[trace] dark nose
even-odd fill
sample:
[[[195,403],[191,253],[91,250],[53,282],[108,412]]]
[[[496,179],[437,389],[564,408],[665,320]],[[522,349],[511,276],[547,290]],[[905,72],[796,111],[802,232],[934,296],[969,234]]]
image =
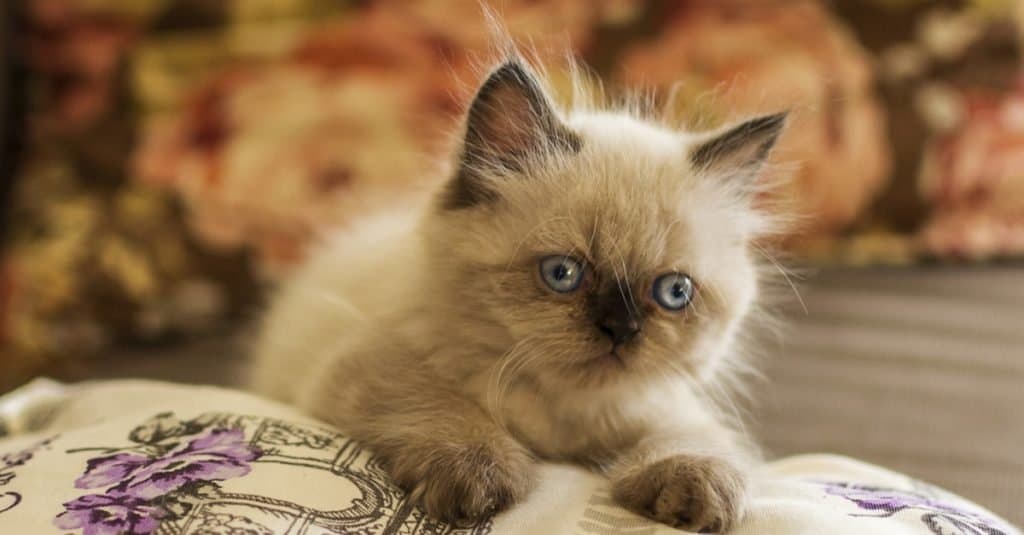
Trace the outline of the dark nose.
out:
[[[608,315],[598,322],[597,326],[600,331],[611,339],[614,345],[618,346],[629,342],[639,333],[640,329],[639,323],[636,319],[629,317],[618,317],[614,315]]]
[[[628,282],[615,280],[615,284],[611,284],[602,292],[595,296],[595,302],[592,310],[596,328],[613,342],[617,346],[628,343],[634,339],[641,330],[642,319],[628,295],[623,289]]]

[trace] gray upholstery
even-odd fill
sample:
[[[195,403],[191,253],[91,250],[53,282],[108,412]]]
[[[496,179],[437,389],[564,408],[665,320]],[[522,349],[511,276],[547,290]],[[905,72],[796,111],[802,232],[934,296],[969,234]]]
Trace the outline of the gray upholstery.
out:
[[[801,285],[807,315],[797,306],[786,307],[791,322],[781,347],[774,347],[762,366],[769,380],[756,387],[755,427],[772,457],[807,451],[838,452],[880,464],[938,484],[989,507],[1019,525],[1024,523],[1024,268],[927,268],[912,270],[829,271],[817,274]]]

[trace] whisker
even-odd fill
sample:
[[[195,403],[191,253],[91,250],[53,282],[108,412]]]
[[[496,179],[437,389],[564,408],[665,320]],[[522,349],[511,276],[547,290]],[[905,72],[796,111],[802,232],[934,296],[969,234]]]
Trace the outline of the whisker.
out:
[[[308,293],[313,294],[331,304],[339,307],[353,316],[363,320],[367,319],[366,315],[362,310],[355,306],[352,302],[333,292],[315,292],[311,289],[307,289]]]
[[[569,220],[569,218],[565,216],[553,216],[538,223],[519,239],[513,251],[505,268],[506,272],[510,270],[517,257],[519,252],[523,245],[530,236],[545,225],[549,224],[555,221],[562,220]]]
[[[751,241],[751,244],[765,259],[769,261],[782,276],[793,292],[800,305],[805,315],[809,314],[808,309],[796,286],[791,279],[789,275],[779,262],[763,248]]]
[[[503,426],[503,418],[500,413],[495,414],[495,410],[499,409],[500,393],[502,383],[501,379],[506,369],[515,361],[517,352],[532,339],[524,338],[516,343],[508,350],[492,365],[492,369],[497,368],[491,374],[492,379],[488,383],[488,405],[491,410],[492,414],[499,423]]]
[[[631,281],[624,258],[620,252],[619,256],[619,260],[623,270],[623,274],[625,281],[625,286],[628,297],[628,301],[632,309],[632,314],[637,314],[639,310],[632,292],[630,281]],[[620,284],[620,292],[621,290],[621,282]]]
[[[676,226],[683,223],[682,219],[677,218],[664,228],[659,234],[656,240],[655,240],[659,247],[653,253],[652,258],[655,263],[660,263],[664,257],[668,245],[667,240],[668,236],[674,228]]]

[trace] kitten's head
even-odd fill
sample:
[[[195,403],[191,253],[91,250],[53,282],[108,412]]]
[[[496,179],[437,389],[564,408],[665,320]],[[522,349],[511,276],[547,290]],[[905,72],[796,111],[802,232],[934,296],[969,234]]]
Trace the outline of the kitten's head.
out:
[[[678,374],[704,378],[731,349],[739,324],[754,303],[758,290],[752,242],[764,229],[766,218],[753,208],[754,179],[785,123],[785,114],[763,116],[717,132],[696,134],[675,131],[624,112],[558,111],[529,67],[514,59],[494,70],[478,92],[467,115],[464,140],[455,171],[429,221],[434,265],[453,309],[493,328],[465,327],[502,341],[508,366],[548,384],[599,385]]]

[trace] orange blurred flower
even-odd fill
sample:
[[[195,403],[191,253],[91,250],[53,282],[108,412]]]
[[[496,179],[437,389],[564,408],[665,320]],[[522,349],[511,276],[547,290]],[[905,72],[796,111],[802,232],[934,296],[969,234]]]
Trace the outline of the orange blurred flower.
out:
[[[714,122],[791,108],[795,114],[777,149],[775,160],[800,166],[787,187],[778,193],[793,204],[805,221],[800,230],[808,234],[822,234],[842,228],[864,210],[887,179],[889,164],[884,115],[874,92],[869,56],[818,2],[801,0],[727,0],[718,2],[683,2],[676,8],[657,40],[632,47],[620,67],[619,77],[631,85],[653,84],[662,88],[678,84],[678,104],[684,111]]]
[[[923,158],[920,185],[923,194],[934,208],[920,234],[925,249],[936,255],[978,260],[999,256],[1018,256],[1024,254],[1024,77],[1013,92],[1003,95],[986,92],[972,92],[961,95],[959,120],[946,132],[931,140]]]
[[[229,247],[252,245],[271,272],[280,272],[302,255],[304,245],[322,229],[337,226],[394,199],[423,191],[424,181],[438,176],[462,106],[471,94],[467,82],[475,77],[476,63],[485,58],[490,39],[481,8],[474,3],[445,3],[443,9],[432,0],[412,2],[380,1],[307,35],[286,59],[260,68],[242,68],[226,72],[199,88],[181,114],[148,128],[136,158],[136,171],[143,180],[169,185],[183,195],[197,233],[207,242]],[[571,42],[554,45],[560,50],[584,38],[601,17],[624,17],[633,0],[604,0],[597,5],[565,0],[552,3],[514,1],[503,4],[507,26],[515,36],[562,35]]]

